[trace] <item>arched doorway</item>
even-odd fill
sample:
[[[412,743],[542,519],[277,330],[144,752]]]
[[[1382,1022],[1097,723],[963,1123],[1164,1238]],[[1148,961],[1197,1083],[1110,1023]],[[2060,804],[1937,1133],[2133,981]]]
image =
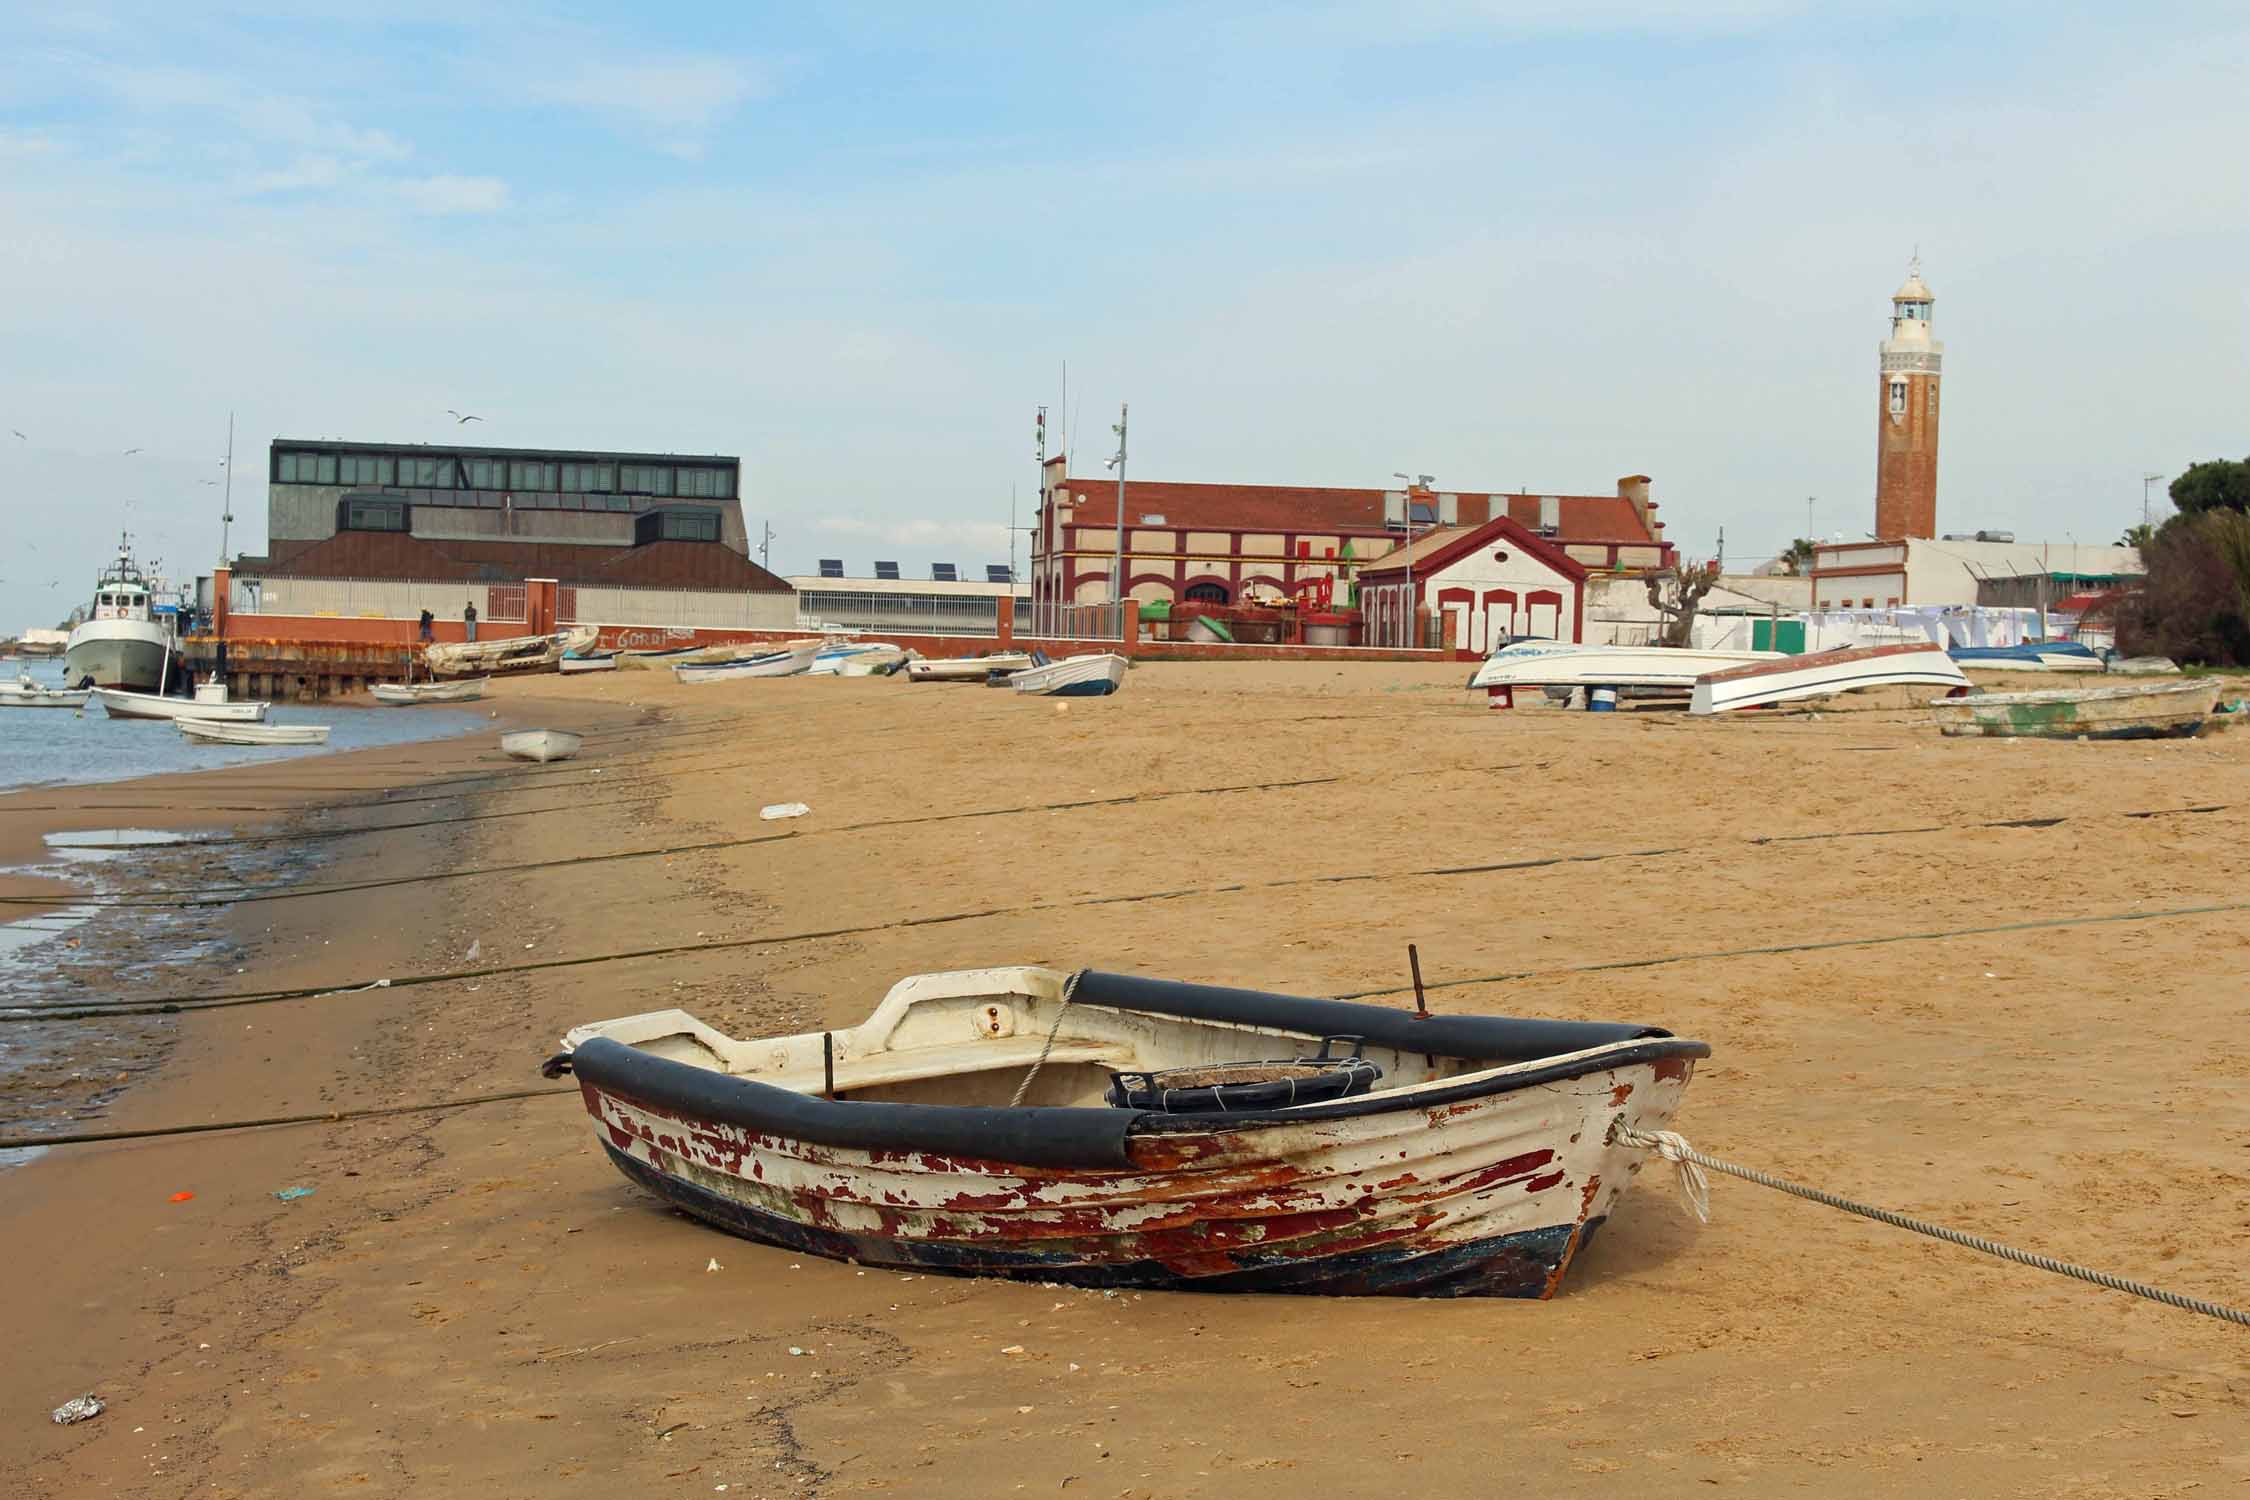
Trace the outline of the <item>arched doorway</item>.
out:
[[[1225,585],[1211,580],[1201,580],[1187,586],[1182,596],[1183,600],[1189,602],[1224,605],[1229,602],[1229,591]]]

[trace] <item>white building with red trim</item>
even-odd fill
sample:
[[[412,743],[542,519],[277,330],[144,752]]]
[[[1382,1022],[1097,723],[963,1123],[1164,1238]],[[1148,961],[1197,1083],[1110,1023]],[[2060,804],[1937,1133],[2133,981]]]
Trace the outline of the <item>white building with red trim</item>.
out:
[[[1358,601],[1364,617],[1363,644],[1376,647],[1437,646],[1470,655],[1484,656],[1516,637],[1534,636],[1569,642],[1583,641],[1588,568],[1557,545],[1504,516],[1477,526],[1439,529],[1357,571]],[[1410,633],[1409,606],[1420,626]]]
[[[1131,481],[1125,485],[1124,594],[1134,599],[1236,604],[1253,591],[1288,596],[1306,581],[1363,566],[1399,547],[1409,530],[1473,528],[1504,517],[1583,569],[1626,571],[1675,565],[1646,475],[1621,478],[1613,495],[1557,495],[1395,490]],[[1034,606],[1107,601],[1118,550],[1118,487],[1115,480],[1068,477],[1060,455],[1047,461],[1029,571]]]

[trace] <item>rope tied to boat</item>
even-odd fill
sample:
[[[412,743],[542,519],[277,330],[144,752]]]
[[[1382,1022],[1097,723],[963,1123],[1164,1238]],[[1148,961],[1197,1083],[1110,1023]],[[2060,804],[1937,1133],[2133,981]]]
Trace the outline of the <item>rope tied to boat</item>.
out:
[[[1086,970],[1081,969],[1071,974],[1064,987],[1060,1006],[1037,1059],[1020,1082],[1010,1100],[1008,1107],[1013,1108],[1021,1104],[1031,1085],[1048,1060],[1064,1019],[1072,1005],[1077,987]]]
[[[1704,1171],[1716,1171],[1871,1220],[2047,1272],[2250,1328],[2250,1312],[2167,1290],[2102,1271],[2011,1246],[1795,1182],[1702,1153],[1674,1131],[1643,1132],[1626,1125],[1623,1116],[1616,1117],[1607,1135],[1611,1143],[1653,1151],[1676,1166],[1684,1199],[1699,1220],[1708,1222],[1708,1182]]]

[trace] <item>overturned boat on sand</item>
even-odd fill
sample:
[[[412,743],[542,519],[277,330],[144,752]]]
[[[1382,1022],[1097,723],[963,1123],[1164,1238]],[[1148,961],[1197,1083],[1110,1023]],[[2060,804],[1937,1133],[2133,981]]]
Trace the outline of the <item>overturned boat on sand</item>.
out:
[[[624,1176],[693,1216],[751,1240],[869,1265],[1112,1287],[1345,1294],[1551,1296],[1645,1156],[1611,1140],[1617,1128],[1666,1128],[1705,1045],[1641,1025],[1452,1016],[1101,973],[1010,967],[916,976],[897,983],[865,1023],[837,1032],[736,1040],[675,1009],[576,1027],[543,1072],[575,1075],[602,1148]]]
[[[555,666],[566,653],[591,651],[598,637],[597,627],[586,625],[569,627],[550,635],[525,636],[468,642],[431,644],[423,649],[424,662],[434,676],[445,677],[536,670]]]

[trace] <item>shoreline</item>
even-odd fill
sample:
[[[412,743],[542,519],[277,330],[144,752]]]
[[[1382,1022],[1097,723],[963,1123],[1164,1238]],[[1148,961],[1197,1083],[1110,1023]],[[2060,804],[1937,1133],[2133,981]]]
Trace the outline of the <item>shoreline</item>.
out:
[[[475,762],[424,766],[393,833],[337,840],[318,885],[405,881],[229,909],[254,990],[552,959],[571,967],[179,1015],[171,1059],[113,1106],[110,1124],[168,1125],[434,1101],[526,1088],[568,1024],[678,1005],[737,1038],[856,1024],[903,975],[998,962],[1091,966],[1321,995],[1402,985],[1404,942],[1419,941],[1436,1009],[1660,1023],[1714,1045],[1675,1125],[1706,1150],[2223,1301],[2250,1229],[2181,1235],[2198,1205],[2250,1188],[2229,1143],[2250,1137],[2250,1066],[2233,1051],[2230,998],[2188,981],[2241,947],[2217,917],[1861,946],[1851,942],[1951,925],[1933,907],[1969,892],[1995,918],[2188,905],[2230,886],[2249,736],[2125,748],[1942,741],[1919,715],[1704,724],[1475,708],[1449,666],[1246,670],[1154,664],[1115,697],[1061,705],[872,678],[701,688],[542,678],[525,711],[603,719],[580,760],[495,779]],[[1991,1494],[2040,1474],[2103,1472],[2122,1433],[2142,1482],[2211,1483],[2233,1472],[2224,1436],[2250,1409],[2230,1330],[1930,1245],[1727,1182],[1704,1230],[1680,1216],[1665,1172],[1645,1172],[1553,1303],[1102,1294],[869,1270],[752,1245],[667,1212],[611,1170],[573,1093],[469,1109],[63,1148],[0,1181],[11,1250],[43,1272],[0,1289],[0,1312],[39,1355],[0,1374],[0,1473],[41,1492],[706,1494],[1025,1493],[1275,1498],[1302,1493],[1311,1446],[1345,1409],[1393,1441],[1320,1453],[1324,1485],[1469,1494],[1501,1457],[1536,1488],[1820,1485],[1849,1464],[1879,1492],[1926,1483]],[[1824,940],[1831,952],[1703,957],[1603,974],[1587,964]],[[2061,1098],[2101,1126],[2057,1149],[2037,1102]],[[112,1403],[96,1422],[55,1429],[44,1411],[88,1389]],[[1990,820],[2043,809],[2072,815],[2053,827],[1992,828]],[[757,809],[784,800],[813,810],[778,830]],[[2179,805],[2227,804],[2190,819],[2139,816]]]

